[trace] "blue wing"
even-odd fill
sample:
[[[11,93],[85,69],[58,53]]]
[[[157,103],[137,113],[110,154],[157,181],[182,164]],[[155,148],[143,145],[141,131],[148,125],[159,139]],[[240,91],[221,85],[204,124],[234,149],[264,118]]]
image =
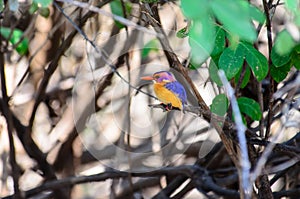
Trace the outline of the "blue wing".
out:
[[[187,97],[185,89],[178,81],[173,81],[175,82],[170,82],[166,84],[165,85],[166,88],[176,94],[180,99],[182,103],[183,104],[187,104]]]

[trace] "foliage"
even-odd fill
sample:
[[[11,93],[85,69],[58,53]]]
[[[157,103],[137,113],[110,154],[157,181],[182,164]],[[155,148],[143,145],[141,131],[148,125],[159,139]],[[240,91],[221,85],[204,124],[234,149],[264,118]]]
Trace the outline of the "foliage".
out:
[[[125,17],[125,16],[130,14],[132,8],[130,3],[129,2],[125,2],[125,4],[123,1],[119,0],[114,0],[110,2],[110,5],[112,13],[119,16]],[[126,27],[123,24],[117,21],[115,21],[116,24],[120,29]]]
[[[153,39],[151,40],[145,44],[141,53],[142,58],[145,59],[150,53],[151,52],[158,52],[159,46],[159,41],[157,39]]]
[[[1,27],[0,30],[0,34],[6,39],[8,39],[11,44],[16,45],[15,48],[17,52],[21,55],[25,55],[28,51],[29,45],[29,39],[24,36],[24,32],[22,30],[15,28],[16,29],[12,29],[5,27]],[[42,16],[47,18],[49,16],[50,12],[49,8],[48,7],[52,4],[52,0],[33,0],[30,7],[29,12],[31,14],[35,13],[37,11]],[[19,7],[19,5],[18,1],[10,0],[9,1],[9,9],[14,12],[18,11]],[[5,8],[4,1],[0,0],[0,13]]]
[[[22,39],[23,33],[24,32],[18,29],[11,30],[10,28],[1,27],[0,29],[0,33],[4,38],[9,39],[9,40],[13,45],[17,44],[16,49],[17,52],[21,55],[23,55],[27,53],[28,49],[28,39],[26,38]]]
[[[33,0],[29,10],[29,13],[34,14],[36,12],[37,12],[42,16],[46,18],[49,17],[50,12],[49,7],[52,3],[53,0]]]
[[[239,107],[241,112],[249,116],[251,119],[259,121],[261,119],[262,115],[259,104],[254,100],[249,98],[243,97],[241,97],[237,99]]]
[[[211,107],[211,111],[216,114],[220,116],[224,116],[227,112],[228,106],[229,105],[228,100],[225,94],[220,94],[216,96],[213,100]]]
[[[4,1],[2,0],[0,0],[0,12],[2,12],[4,8]]]
[[[189,32],[184,34],[189,36],[192,60],[198,67],[210,57],[211,57],[209,68],[210,77],[218,86],[222,85],[216,73],[218,69],[224,70],[228,80],[234,79],[237,84],[242,70],[245,70],[245,75],[240,86],[242,88],[246,87],[250,78],[249,67],[253,76],[259,81],[264,80],[269,72],[276,82],[282,81],[287,75],[293,66],[299,69],[299,55],[297,52],[297,41],[293,38],[286,28],[277,34],[275,40],[271,53],[271,60],[273,64],[268,65],[268,58],[264,55],[255,47],[257,42],[257,35],[253,20],[262,25],[266,22],[264,13],[257,7],[247,1],[223,0],[202,1],[182,0],[181,4],[182,10],[185,15],[191,22],[191,26]],[[296,25],[299,19],[300,13],[297,0],[287,0],[285,6],[293,14]],[[261,117],[261,111],[253,111],[252,119]],[[243,104],[249,102],[249,106],[251,105],[250,101],[244,101]]]
[[[223,37],[218,34],[219,32],[219,27],[226,31],[231,37],[238,37],[242,40],[250,42],[254,42],[256,39],[256,32],[252,23],[252,19],[256,20],[261,23],[264,21],[264,15],[260,10],[245,1],[225,0],[200,1],[184,0],[181,3],[182,9],[184,13],[192,22],[191,32],[189,35],[192,51],[192,58],[195,63],[200,64],[206,60],[211,55],[213,55],[217,52],[212,52],[214,45],[223,45]],[[214,42],[217,37],[218,41]],[[217,25],[220,22],[221,26]]]

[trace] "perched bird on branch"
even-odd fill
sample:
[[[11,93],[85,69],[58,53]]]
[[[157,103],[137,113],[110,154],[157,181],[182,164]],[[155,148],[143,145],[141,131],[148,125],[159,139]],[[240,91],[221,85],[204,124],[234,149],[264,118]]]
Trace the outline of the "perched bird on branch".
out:
[[[183,110],[185,104],[187,104],[187,97],[186,92],[182,84],[177,81],[171,72],[165,71],[160,71],[155,73],[151,76],[145,76],[140,79],[147,80],[151,80],[155,81],[153,86],[155,94],[157,97],[163,104],[166,110],[168,111],[174,108],[177,109]]]

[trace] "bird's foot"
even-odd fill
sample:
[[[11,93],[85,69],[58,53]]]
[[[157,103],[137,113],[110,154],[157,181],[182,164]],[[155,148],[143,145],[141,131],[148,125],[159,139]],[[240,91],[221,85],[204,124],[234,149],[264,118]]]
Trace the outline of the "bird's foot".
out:
[[[158,104],[152,104],[148,105],[149,107],[154,108],[160,108],[164,111],[162,112],[168,112],[172,110],[180,110],[178,111],[182,110],[178,108],[173,106],[172,105],[171,103],[165,104],[162,103]]]
[[[149,105],[150,107],[155,108],[160,108],[164,111],[162,112],[168,112],[172,110],[174,108],[171,103],[166,104],[162,103],[154,105]]]
[[[165,109],[165,111],[171,111],[173,108],[172,104],[170,103],[166,104],[163,104],[163,105]]]

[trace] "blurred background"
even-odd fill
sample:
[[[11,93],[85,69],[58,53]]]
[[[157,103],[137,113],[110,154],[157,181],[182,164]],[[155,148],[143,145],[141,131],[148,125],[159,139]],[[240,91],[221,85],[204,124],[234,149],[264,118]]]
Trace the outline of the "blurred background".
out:
[[[148,107],[149,104],[156,104],[160,102],[139,91],[154,95],[152,84],[139,78],[163,70],[172,71],[177,79],[184,85],[188,94],[188,105],[197,106],[197,101],[189,85],[181,74],[171,69],[154,29],[150,26],[145,12],[141,10],[140,1],[122,1],[123,8],[127,9],[126,18],[134,22],[135,26],[126,26],[113,20],[111,16],[102,13],[92,12],[70,4],[64,4],[58,1],[42,10],[43,6],[31,13],[32,1],[18,1],[19,10],[3,9],[2,26],[21,29],[29,42],[28,52],[21,57],[8,43],[3,56],[9,109],[12,115],[14,145],[17,168],[11,168],[9,154],[11,150],[7,130],[7,123],[4,116],[0,116],[0,177],[0,198],[14,194],[13,175],[18,176],[19,189],[25,191],[30,190],[50,180],[66,178],[70,176],[91,175],[113,170],[128,171],[139,173],[144,173],[170,166],[191,165],[203,158],[220,142],[219,136],[207,121],[195,114],[178,111],[163,112],[161,109]],[[66,197],[75,199],[88,198],[128,198],[133,191],[135,198],[151,198],[160,192],[171,179],[154,175],[146,178],[109,178],[104,181],[72,185],[63,187]],[[190,57],[190,49],[187,38],[181,38],[176,35],[179,30],[187,26],[188,22],[183,15],[178,1],[161,1],[158,5],[157,10],[171,47],[181,62],[188,65]],[[201,67],[189,71],[188,73],[207,105],[211,104],[214,97],[222,92],[209,78],[208,64],[204,63]],[[238,188],[236,171],[232,173],[233,165],[224,148],[220,147],[218,155],[206,167],[212,169],[225,169],[218,173],[220,178],[227,174],[235,180],[228,187]],[[106,13],[116,12],[118,5],[107,0],[85,2],[100,8]],[[276,32],[288,20],[284,9],[279,6],[273,21],[273,28]],[[267,47],[266,30],[262,28],[258,44],[261,52],[267,56]],[[206,198],[205,194],[195,188],[184,194],[186,198]],[[55,197],[51,191],[42,191],[38,194],[32,194],[31,198],[50,198]],[[297,133],[298,129],[290,129],[282,138],[281,142],[290,139]],[[146,27],[148,31],[137,30],[137,27]]]

